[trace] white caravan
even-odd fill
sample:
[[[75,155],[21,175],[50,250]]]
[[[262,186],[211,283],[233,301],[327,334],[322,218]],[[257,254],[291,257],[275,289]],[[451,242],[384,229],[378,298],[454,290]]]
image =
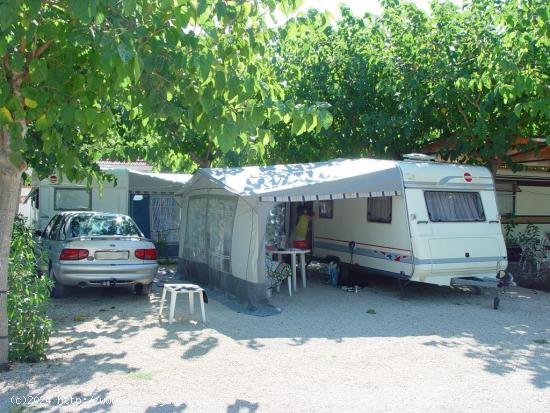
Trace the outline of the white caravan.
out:
[[[338,256],[343,263],[349,262],[353,251],[353,262],[373,272],[408,280],[443,285],[465,284],[497,287],[497,274],[507,268],[507,256],[496,203],[494,183],[490,171],[483,167],[437,163],[417,157],[408,161],[393,161],[369,159],[337,159],[318,163],[207,169],[199,169],[178,195],[178,202],[182,208],[178,269],[202,283],[214,286],[257,305],[267,296],[268,284],[265,253],[283,238],[291,239],[293,234],[290,230],[296,223],[296,210],[305,207],[315,210],[310,238],[314,257]]]
[[[506,249],[497,208],[493,179],[489,170],[483,167],[429,162],[419,162],[416,158],[395,163],[402,175],[403,193],[397,196],[360,199],[335,199],[331,201],[318,201],[313,224],[313,254],[318,257],[337,256],[344,262],[350,262],[353,252],[353,262],[372,272],[408,280],[447,286],[461,283],[456,279],[467,277],[495,279],[496,275],[507,268]]]

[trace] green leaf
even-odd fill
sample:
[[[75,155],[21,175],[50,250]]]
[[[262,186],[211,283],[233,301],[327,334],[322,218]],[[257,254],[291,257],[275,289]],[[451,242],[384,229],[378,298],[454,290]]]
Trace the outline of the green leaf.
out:
[[[264,108],[259,106],[254,106],[256,107],[253,107],[250,115],[250,119],[253,125],[258,126],[262,124],[266,118]]]
[[[0,124],[12,123],[14,121],[11,113],[8,108],[4,107],[0,107]]]
[[[200,97],[199,100],[205,112],[209,112],[211,110],[214,103],[214,96],[213,98],[214,93],[213,89],[211,86],[207,86]]]
[[[299,135],[306,131],[305,119],[302,116],[295,118],[294,117],[291,129],[291,134],[295,135]]]
[[[29,20],[33,20],[37,18],[39,13],[42,1],[43,0],[27,0],[27,5],[29,9],[28,16]]]
[[[117,47],[118,54],[124,64],[128,62],[134,57],[134,53],[132,49],[128,46],[123,43],[119,43]]]
[[[78,0],[68,0],[69,6],[68,8],[76,18],[80,19],[83,23],[87,24],[91,21],[91,17],[93,17],[92,12],[92,7],[91,9],[92,2],[95,6],[95,2],[86,1]]]
[[[484,86],[488,89],[492,88],[491,87],[491,79],[490,75],[486,72],[482,74],[481,80]]]
[[[237,96],[239,94],[241,86],[239,80],[236,76],[232,75],[229,76],[228,85],[228,97],[230,100]]]
[[[516,104],[513,111],[517,118],[520,118],[521,114],[523,109],[522,104],[518,103],[519,104]]]
[[[23,54],[19,53],[13,53],[11,57],[10,64],[11,68],[16,71],[20,71],[22,70],[25,63],[25,57]]]
[[[199,59],[199,73],[200,77],[203,82],[207,80],[209,76],[212,62],[211,55],[206,55],[208,56],[201,56]]]
[[[18,5],[14,4],[9,1],[0,3],[0,31],[7,31],[10,25],[16,20],[18,15],[19,9]]]
[[[48,128],[49,125],[48,122],[46,114],[41,114],[43,115],[39,116],[35,123],[35,127],[37,131],[42,131]]]
[[[225,85],[225,75],[223,71],[216,71],[215,78],[215,86],[218,93],[223,93]]]
[[[124,0],[123,3],[123,15],[126,17],[132,16],[136,9],[136,0]]]
[[[188,26],[190,19],[190,9],[186,8],[180,8],[179,10],[175,12],[174,17],[176,21],[180,28],[185,28]]]
[[[324,129],[329,129],[332,124],[333,120],[333,116],[332,115],[328,110],[324,109],[321,109],[318,114],[319,122]]]
[[[29,71],[32,81],[37,83],[43,81],[47,78],[48,72],[47,64],[45,60],[39,59],[33,59],[29,65]]]
[[[32,99],[25,97],[24,100],[25,106],[26,106],[32,109],[36,108],[38,105],[36,101]]]
[[[228,152],[234,147],[237,135],[237,130],[234,124],[226,124],[228,123],[222,125],[221,133],[218,138],[218,142],[223,152]]]
[[[136,83],[140,81],[142,70],[140,62],[139,57],[138,55],[135,55],[133,61],[134,62],[133,66],[134,82]]]
[[[63,123],[69,125],[73,123],[75,116],[75,112],[76,110],[74,106],[70,104],[64,104],[61,109],[61,119]]]

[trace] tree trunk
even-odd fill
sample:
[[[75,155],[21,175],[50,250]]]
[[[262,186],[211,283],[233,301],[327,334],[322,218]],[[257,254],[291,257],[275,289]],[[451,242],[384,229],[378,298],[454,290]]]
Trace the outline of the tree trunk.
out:
[[[5,155],[0,153],[0,261],[0,370],[8,364],[8,331],[7,308],[8,272],[9,252],[14,220],[19,203],[21,186],[21,171],[18,170]]]
[[[8,364],[8,322],[7,311],[8,269],[10,248],[14,219],[17,212],[20,198],[22,172],[26,169],[26,165],[23,161],[18,167],[13,164],[10,156],[11,150],[11,139],[8,127],[3,127],[0,131],[0,370]],[[28,73],[11,71],[11,84],[13,96],[17,99],[23,108],[24,100],[21,91],[23,81]],[[20,139],[25,139],[27,131],[27,122],[25,117],[18,117],[13,121],[20,126]],[[46,43],[43,50],[41,48],[40,55],[48,48],[50,43]],[[25,46],[24,39],[22,38],[21,49],[24,53]]]

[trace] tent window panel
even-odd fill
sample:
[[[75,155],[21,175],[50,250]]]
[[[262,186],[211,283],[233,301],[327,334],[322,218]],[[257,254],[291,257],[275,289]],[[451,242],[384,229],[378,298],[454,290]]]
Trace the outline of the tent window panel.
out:
[[[180,209],[173,196],[152,195],[151,198],[151,207],[152,211],[151,216],[151,236],[156,241],[162,240],[168,243],[177,243],[179,231]]]
[[[506,216],[515,215],[515,205],[516,199],[515,192],[511,191],[496,192],[496,198],[498,210],[501,215]]]
[[[432,222],[473,222],[486,221],[480,194],[476,192],[462,192],[440,191],[425,191],[425,198],[429,217]]]
[[[91,190],[83,188],[55,188],[54,193],[54,209],[64,211],[62,210],[80,211],[91,210]]]
[[[267,219],[266,228],[266,245],[274,247],[280,245],[282,237],[285,232],[286,204],[284,203],[277,204],[269,211]]]
[[[391,223],[392,219],[392,197],[376,197],[372,198],[367,198],[367,220],[370,222],[387,223]]]
[[[231,253],[233,226],[236,208],[236,199],[232,197],[213,196],[208,199],[207,214],[208,253],[208,264],[210,268],[224,272],[231,273]]]
[[[190,197],[188,204],[185,237],[184,249],[183,247],[185,257],[192,261],[203,263],[207,263],[207,235],[206,231],[207,213],[207,207],[208,201],[206,197]]]

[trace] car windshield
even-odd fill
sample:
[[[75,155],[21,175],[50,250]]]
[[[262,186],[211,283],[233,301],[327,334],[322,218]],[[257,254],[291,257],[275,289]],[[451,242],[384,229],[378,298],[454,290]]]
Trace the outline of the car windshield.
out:
[[[69,225],[68,232],[71,237],[92,236],[141,236],[140,232],[136,225],[129,217],[118,215],[76,215],[71,221]]]

